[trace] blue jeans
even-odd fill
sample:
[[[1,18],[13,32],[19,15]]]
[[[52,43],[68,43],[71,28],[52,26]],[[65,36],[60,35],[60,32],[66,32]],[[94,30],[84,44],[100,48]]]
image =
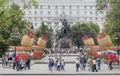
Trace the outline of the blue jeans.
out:
[[[79,70],[79,64],[76,63],[76,72],[80,71]]]

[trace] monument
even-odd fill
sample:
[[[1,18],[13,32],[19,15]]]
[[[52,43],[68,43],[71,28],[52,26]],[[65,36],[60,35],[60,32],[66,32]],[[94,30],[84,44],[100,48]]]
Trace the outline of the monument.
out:
[[[68,22],[66,18],[66,15],[64,14],[62,14],[60,20],[62,23],[62,27],[60,31],[58,43],[58,48],[63,48],[61,49],[68,48],[72,48],[72,40],[70,39],[71,31],[70,24],[69,26]]]

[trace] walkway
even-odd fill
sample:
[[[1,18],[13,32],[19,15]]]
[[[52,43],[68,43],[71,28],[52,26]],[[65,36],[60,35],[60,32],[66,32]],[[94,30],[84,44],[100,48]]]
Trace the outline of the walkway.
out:
[[[94,72],[94,73],[90,71],[88,71],[88,67],[87,66],[86,71],[79,70],[79,72],[76,72],[75,68],[75,64],[73,63],[67,63],[65,66],[65,71],[55,71],[55,70],[52,72],[51,73],[48,69],[48,64],[47,63],[41,64],[37,63],[39,64],[36,64],[32,65],[30,70],[26,70],[18,71],[12,69],[12,67],[10,68],[2,68],[1,64],[0,67],[0,74],[115,74],[113,73],[118,74],[120,74],[119,71],[120,73],[120,69],[114,69],[110,71],[109,69],[108,71],[108,65],[104,64],[102,64],[102,67],[100,71],[98,72]],[[70,55],[72,56],[62,56],[63,59],[67,62],[74,62],[77,56],[78,55],[74,56]],[[32,61],[32,64],[36,62],[47,62],[49,57],[50,56],[47,56],[41,60],[36,60]],[[53,55],[52,58],[54,58]]]

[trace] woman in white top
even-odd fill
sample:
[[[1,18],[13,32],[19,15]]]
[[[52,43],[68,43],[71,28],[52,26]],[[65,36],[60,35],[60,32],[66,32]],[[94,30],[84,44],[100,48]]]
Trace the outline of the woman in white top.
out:
[[[76,63],[76,72],[80,71],[79,70],[79,65],[80,63],[79,58],[76,58],[75,65]]]
[[[96,68],[96,59],[94,57],[92,61],[93,67],[93,73],[95,69],[96,72],[98,72]]]
[[[65,65],[64,59],[62,59],[61,62],[61,70],[65,71],[64,67]]]

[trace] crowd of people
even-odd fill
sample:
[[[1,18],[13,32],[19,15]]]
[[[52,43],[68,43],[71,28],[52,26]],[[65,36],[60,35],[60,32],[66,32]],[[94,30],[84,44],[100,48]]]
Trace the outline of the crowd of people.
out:
[[[102,65],[100,57],[86,58],[88,57],[84,54],[80,54],[75,60],[75,67],[76,65],[75,69],[76,67],[76,72],[79,72],[79,70],[86,71],[88,71],[97,72],[101,70],[101,63]],[[53,59],[54,58],[49,58],[48,65],[50,71],[52,72],[53,70],[60,71],[65,71],[65,67],[64,69],[65,65],[65,63],[64,59],[63,59],[60,57],[56,57]],[[112,60],[111,57],[108,63],[109,70],[112,70],[113,69],[112,64]]]
[[[99,57],[87,58],[88,57],[84,54],[80,53],[80,54],[75,60],[76,72],[79,72],[79,70],[86,71],[86,70],[90,71],[97,72],[100,70],[101,70],[101,59]],[[26,60],[23,60],[22,57],[18,57],[15,55],[11,55],[7,54],[9,55],[3,55],[2,58],[2,67],[6,67],[11,65],[11,61],[13,64],[13,70],[15,70],[19,71],[25,69],[23,70],[30,69],[30,65],[31,59],[29,55]],[[63,58],[59,57],[54,57],[56,58],[49,58],[48,65],[49,70],[52,72],[55,70],[56,71],[65,71],[65,62]],[[109,60],[109,61],[108,65],[110,70],[111,70],[113,69],[112,64],[113,62],[111,57]],[[62,55],[64,53],[63,51]]]
[[[3,55],[2,58],[2,67],[5,67],[10,66],[10,62],[12,61],[12,55],[6,54],[8,55]]]
[[[30,64],[31,60],[29,55],[25,61],[21,58],[23,57],[17,57],[15,54],[11,55],[7,54],[9,55],[3,55],[2,58],[2,67],[4,67],[13,66],[13,70],[15,70],[19,71],[25,69],[23,70],[30,69]],[[12,62],[13,65],[11,65]]]
[[[48,67],[51,72],[54,70],[59,71],[65,71],[65,67],[64,69],[65,64],[64,59],[63,59],[60,57],[55,57],[55,59],[49,58]]]
[[[76,63],[75,61],[76,67],[76,72],[80,71],[79,70],[79,69],[84,70],[86,70],[86,64],[88,68],[88,71],[97,72],[100,70],[101,70],[101,61],[100,57],[94,57],[90,59],[91,58],[88,58],[84,55],[80,55],[80,56],[76,58]],[[113,61],[111,57],[108,62],[108,66],[109,70],[112,70],[113,69],[112,65]]]
[[[70,53],[75,53],[77,51],[72,51],[74,50],[66,48],[64,49],[56,48],[53,50],[51,50],[51,54],[58,55],[58,54],[63,55],[63,54],[70,55]]]

